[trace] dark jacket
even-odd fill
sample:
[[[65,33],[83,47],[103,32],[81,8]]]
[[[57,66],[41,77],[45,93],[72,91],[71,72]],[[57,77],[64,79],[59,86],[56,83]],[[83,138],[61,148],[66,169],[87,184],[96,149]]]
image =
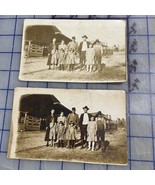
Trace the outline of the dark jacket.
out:
[[[81,114],[79,124],[79,125],[81,129],[83,121],[84,114],[85,113]],[[92,115],[88,113],[89,120],[89,122]]]

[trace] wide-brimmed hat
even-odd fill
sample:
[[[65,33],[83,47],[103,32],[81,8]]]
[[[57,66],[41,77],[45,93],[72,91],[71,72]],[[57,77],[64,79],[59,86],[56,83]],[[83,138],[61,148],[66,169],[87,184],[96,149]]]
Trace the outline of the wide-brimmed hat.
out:
[[[89,110],[90,109],[86,106],[84,106],[83,109],[85,109]]]
[[[87,35],[83,35],[82,38],[86,38],[87,39],[88,38]]]

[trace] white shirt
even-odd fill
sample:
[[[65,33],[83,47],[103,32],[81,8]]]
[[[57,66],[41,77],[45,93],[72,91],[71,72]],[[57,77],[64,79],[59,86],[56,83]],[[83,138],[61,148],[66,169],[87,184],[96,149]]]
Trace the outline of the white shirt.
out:
[[[87,46],[87,42],[85,41],[83,41],[82,46],[82,51],[86,51],[88,47]]]
[[[89,122],[89,118],[88,113],[84,113],[83,120],[82,126],[83,125],[87,125]]]

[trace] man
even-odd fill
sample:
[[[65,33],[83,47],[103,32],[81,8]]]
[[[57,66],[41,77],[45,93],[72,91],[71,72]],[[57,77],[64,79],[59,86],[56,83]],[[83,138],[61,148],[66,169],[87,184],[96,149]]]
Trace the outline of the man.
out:
[[[51,138],[49,137],[51,137],[50,134],[50,123],[52,123],[56,124],[56,120],[55,111],[56,110],[52,109],[50,114],[46,119],[46,130],[45,141],[47,141],[46,147],[47,146],[48,147],[49,146],[49,142]],[[53,139],[55,139],[56,135],[56,133],[54,134],[55,136],[53,136]]]
[[[56,43],[56,38],[53,38],[52,42],[49,46],[48,51],[48,59],[47,64],[49,67],[49,71],[51,69],[51,65],[53,65],[53,69],[55,69],[57,64],[57,53],[58,47]]]
[[[69,136],[71,125],[75,125],[74,126],[75,129],[77,125],[78,126],[79,121],[79,117],[77,113],[76,115],[76,109],[74,106],[72,109],[72,113],[69,114],[66,121],[67,126],[66,124],[67,129],[66,127],[67,131],[66,129],[66,138],[68,142],[66,147],[68,148],[69,146],[69,138],[70,140]]]
[[[86,59],[86,52],[89,46],[89,42],[87,41],[88,37],[85,35],[81,37],[83,38],[83,40],[80,44],[78,49],[79,51],[80,56],[81,70],[82,70],[85,65]]]
[[[74,36],[73,35],[72,40],[73,41],[69,42],[68,47],[68,51],[74,50],[75,55],[78,49],[78,43],[76,41],[76,37]]]
[[[81,149],[85,147],[86,147],[87,135],[87,127],[91,117],[91,114],[88,113],[89,108],[86,106],[84,107],[83,108],[84,112],[85,113],[81,114],[79,124],[81,132],[81,136],[82,144]]]

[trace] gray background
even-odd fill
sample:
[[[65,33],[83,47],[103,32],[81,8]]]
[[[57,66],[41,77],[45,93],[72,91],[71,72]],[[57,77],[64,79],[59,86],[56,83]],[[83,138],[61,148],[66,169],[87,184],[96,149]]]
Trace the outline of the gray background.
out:
[[[41,169],[78,170],[84,169],[89,170],[101,170],[130,169],[134,170],[139,169],[148,169],[150,170],[155,169],[155,153],[154,149],[155,119],[155,86],[152,85],[155,83],[155,16],[50,16],[37,16],[31,15],[29,16],[0,16],[0,169]],[[13,160],[7,159],[7,150],[10,126],[12,107],[13,95],[15,87],[34,87],[57,88],[70,88],[93,89],[125,89],[127,96],[127,119],[128,141],[128,166],[123,166],[99,165],[95,165],[80,163],[58,162],[40,161]],[[128,51],[130,50],[135,38],[137,42],[137,50],[127,54],[129,67],[134,59],[137,61],[136,71],[128,74],[129,79],[127,83],[117,84],[107,84],[65,83],[51,83],[45,82],[41,83],[37,82],[22,82],[18,80],[21,50],[21,46],[23,21],[26,17],[32,19],[37,18],[41,19],[64,18],[104,19],[127,19],[127,39]],[[135,28],[136,32],[133,32],[132,27],[134,23],[136,24]],[[136,82],[138,78],[138,82]]]

